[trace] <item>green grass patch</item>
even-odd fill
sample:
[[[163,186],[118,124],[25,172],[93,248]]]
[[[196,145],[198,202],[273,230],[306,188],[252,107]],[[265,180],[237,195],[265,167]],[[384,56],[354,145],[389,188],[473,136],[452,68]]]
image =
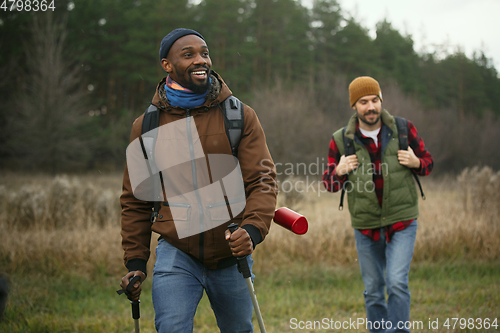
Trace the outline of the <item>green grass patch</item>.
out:
[[[56,277],[39,274],[9,276],[11,287],[8,304],[4,318],[0,325],[0,332],[30,332],[35,333],[80,332],[84,333],[103,332],[134,332],[130,306],[125,296],[118,296],[115,292],[119,287],[119,277],[102,275],[94,276],[82,276],[67,272]],[[296,318],[295,322],[322,321],[326,318],[336,321],[356,320],[365,317],[363,298],[363,287],[358,266],[346,266],[312,265],[297,263],[291,266],[277,268],[268,272],[256,273],[255,288],[268,332],[367,332],[364,330],[291,329],[291,318]],[[412,293],[412,305],[411,320],[423,322],[424,328],[420,332],[499,332],[497,328],[483,329],[448,329],[442,326],[447,318],[488,318],[492,320],[498,317],[498,307],[500,303],[500,265],[496,262],[474,262],[460,261],[445,263],[424,263],[413,264],[410,274],[410,289]],[[154,332],[154,313],[151,297],[151,278],[142,285],[144,290],[141,300],[141,333]],[[218,332],[216,322],[206,296],[202,299],[195,318],[195,332]],[[428,329],[429,321],[439,320],[440,330]],[[256,333],[258,324],[255,320]]]

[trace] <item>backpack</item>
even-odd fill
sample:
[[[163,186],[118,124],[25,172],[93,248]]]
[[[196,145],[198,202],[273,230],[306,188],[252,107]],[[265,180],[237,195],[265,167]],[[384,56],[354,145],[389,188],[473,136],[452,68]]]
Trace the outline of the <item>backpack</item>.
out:
[[[408,150],[408,120],[401,117],[395,116],[396,126],[398,131],[399,147],[400,150]],[[345,136],[345,127],[342,132],[345,156],[355,155],[355,149],[353,140]],[[412,172],[412,174],[419,187],[422,198],[425,200],[426,198],[423,191],[418,175]],[[339,207],[339,210],[343,210],[343,204],[345,193],[345,182],[342,189]]]
[[[237,98],[231,95],[223,102],[221,110],[223,114],[226,134],[230,143],[232,153],[237,159],[239,142],[240,142],[244,126],[244,114],[243,103]],[[151,160],[148,165],[156,166],[153,153],[156,143],[156,136],[159,131],[151,131],[159,127],[159,123],[160,109],[152,103],[145,111],[142,125],[140,141],[145,159]],[[158,181],[154,181],[153,186],[153,190],[158,201],[154,201],[153,213],[150,220],[153,224],[155,222],[159,212],[161,201],[159,201],[161,197],[160,193],[161,187]],[[157,174],[160,170],[149,170],[151,176]],[[161,173],[160,178],[161,181]]]

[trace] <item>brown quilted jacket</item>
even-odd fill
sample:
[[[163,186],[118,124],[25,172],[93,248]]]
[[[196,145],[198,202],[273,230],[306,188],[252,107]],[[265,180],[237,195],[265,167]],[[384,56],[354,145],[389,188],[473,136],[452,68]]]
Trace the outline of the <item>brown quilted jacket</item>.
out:
[[[141,270],[146,272],[146,263],[150,255],[150,243],[153,230],[172,245],[196,258],[207,268],[212,269],[226,267],[235,263],[224,235],[228,225],[233,222],[237,223],[249,233],[255,246],[263,240],[268,232],[275,209],[277,192],[276,183],[276,170],[268,149],[263,130],[254,110],[244,104],[244,129],[238,148],[238,156],[245,189],[246,205],[242,213],[222,225],[195,235],[179,239],[169,206],[165,204],[160,205],[159,217],[154,224],[150,222],[153,202],[139,200],[134,196],[127,166],[125,169],[123,181],[123,190],[120,200],[122,208],[121,223],[122,244],[124,251],[124,262],[129,270]],[[212,72],[212,86],[205,102],[202,106],[192,109],[190,113],[194,120],[204,154],[232,154],[230,144],[226,134],[223,116],[220,103],[232,94],[230,90],[217,73]],[[166,98],[164,87],[165,77],[158,85],[152,103],[163,107],[160,112],[160,126],[186,117],[186,110],[171,106]],[[130,138],[130,143],[140,136],[144,113],[134,121]],[[156,154],[161,154],[158,149],[157,143]]]

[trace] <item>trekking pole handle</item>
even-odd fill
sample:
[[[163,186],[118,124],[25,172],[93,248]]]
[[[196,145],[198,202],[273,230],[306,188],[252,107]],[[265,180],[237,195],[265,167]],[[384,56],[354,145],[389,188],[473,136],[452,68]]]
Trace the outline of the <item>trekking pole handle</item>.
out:
[[[228,226],[228,230],[232,233],[231,234],[238,229],[239,225],[238,227],[238,224],[234,223],[232,223]]]
[[[134,320],[136,320],[140,318],[140,310],[139,306],[140,300],[136,300],[132,301],[133,300],[130,301],[132,308],[132,316]],[[141,279],[141,277],[137,275],[138,276],[131,277],[129,280],[129,286],[128,284],[127,289],[129,292],[131,288],[132,289],[135,283]]]
[[[130,300],[130,292],[133,286],[137,281],[141,279],[141,277],[139,276],[135,276],[130,278],[129,279],[129,283],[125,289],[121,289],[116,291],[118,295],[125,294]]]
[[[140,318],[140,307],[139,309],[140,300],[135,300],[137,301],[130,301],[132,308],[132,316],[134,320],[136,320]]]
[[[251,273],[246,256],[241,256],[243,257],[237,257],[238,267],[238,269],[242,274],[245,279],[251,277]],[[238,225],[236,223],[232,223],[228,226],[228,230],[232,233],[231,234],[238,229]]]

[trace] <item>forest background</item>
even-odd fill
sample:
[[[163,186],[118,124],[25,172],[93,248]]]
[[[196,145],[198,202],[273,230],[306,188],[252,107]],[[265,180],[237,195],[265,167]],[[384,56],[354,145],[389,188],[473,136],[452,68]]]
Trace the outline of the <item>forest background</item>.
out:
[[[334,130],[344,125],[352,113],[348,103],[348,83],[357,76],[368,75],[377,78],[381,84],[385,106],[392,114],[405,116],[414,122],[435,159],[435,173],[457,173],[467,166],[484,165],[500,169],[500,150],[491,150],[492,144],[500,140],[500,77],[492,62],[480,49],[468,58],[457,45],[455,53],[416,53],[411,35],[403,35],[386,20],[377,23],[375,39],[369,36],[368,29],[344,12],[336,0],[314,0],[312,10],[293,0],[205,0],[196,5],[186,0],[154,1],[150,0],[86,1],[56,0],[54,12],[0,11],[0,168],[54,173],[92,170],[107,171],[123,170],[131,125],[149,104],[157,83],[164,75],[158,60],[159,43],[166,33],[177,27],[189,27],[201,32],[209,45],[214,70],[220,73],[235,95],[254,108],[261,119],[273,158],[280,163],[325,163],[329,141]]]

